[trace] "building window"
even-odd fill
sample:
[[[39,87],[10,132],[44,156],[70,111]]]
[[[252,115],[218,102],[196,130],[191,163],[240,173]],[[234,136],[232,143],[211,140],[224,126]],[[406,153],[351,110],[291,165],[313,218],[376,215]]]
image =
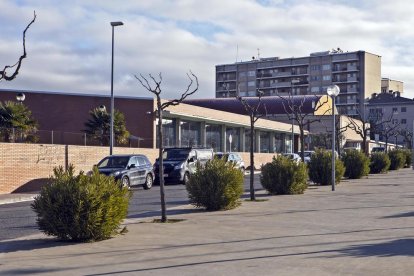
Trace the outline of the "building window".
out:
[[[320,90],[320,88],[318,87],[311,87],[311,92],[314,93],[318,93]]]
[[[180,123],[181,135],[181,146],[186,147],[197,146],[201,145],[201,128],[200,130],[201,125],[200,122],[186,121],[181,121]]]
[[[246,72],[239,72],[239,77],[246,77]]]
[[[406,119],[401,119],[401,124],[406,124],[407,123]]]
[[[397,107],[393,107],[392,109],[392,113],[395,113],[393,114],[398,113],[398,108]]]
[[[324,75],[323,78],[324,81],[330,81],[331,80],[331,76],[329,75]]]
[[[273,152],[279,153],[283,153],[284,151],[284,142],[285,138],[283,133],[275,133],[274,136],[274,147]]]
[[[319,76],[311,76],[311,81],[318,81],[319,80]]]
[[[270,151],[270,136],[268,132],[260,132],[260,152],[269,153]]]
[[[237,128],[227,127],[226,130],[226,148],[228,152],[239,152],[240,150],[240,130]],[[232,142],[230,147],[230,144],[229,137],[231,133],[232,137]]]
[[[393,125],[398,124],[398,119],[392,119],[392,123]]]
[[[245,132],[245,152],[250,152],[250,130],[246,129]],[[253,147],[253,151],[256,152],[256,146],[254,143]]]
[[[256,76],[256,72],[254,71],[248,71],[248,73],[247,73],[249,77],[252,77]]]
[[[401,107],[401,112],[406,112],[406,107]]]
[[[254,87],[256,84],[256,82],[254,81],[249,81],[248,84],[249,87]]]
[[[163,138],[163,145],[166,147],[172,147],[176,146],[176,120],[174,119],[164,119],[162,120]],[[159,141],[157,136],[157,145],[159,148]],[[157,126],[158,124],[158,119],[157,121]]]
[[[311,70],[316,71],[320,70],[320,65],[312,65],[311,68]]]
[[[330,70],[331,68],[330,64],[326,64],[322,65],[322,70]]]
[[[205,128],[206,130],[206,147],[210,147],[214,149],[214,151],[220,151],[222,150],[221,141],[222,134],[222,129],[221,125],[216,125],[206,124]]]

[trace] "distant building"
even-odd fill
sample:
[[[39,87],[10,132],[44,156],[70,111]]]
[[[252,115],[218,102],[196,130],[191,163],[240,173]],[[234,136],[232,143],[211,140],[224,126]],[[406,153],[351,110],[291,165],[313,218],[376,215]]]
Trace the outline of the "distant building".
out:
[[[404,83],[401,81],[396,80],[392,80],[388,78],[382,78],[381,81],[381,92],[383,93],[387,93],[398,92],[403,93],[404,91]]]
[[[265,96],[271,96],[278,95],[285,96],[289,94],[294,95],[306,95],[325,94],[328,86],[334,84],[338,85],[341,91],[337,99],[336,104],[340,114],[349,115],[358,115],[357,108],[363,108],[364,99],[369,97],[373,93],[381,91],[381,56],[362,51],[346,52],[338,49],[330,51],[313,53],[305,57],[280,58],[276,57],[254,59],[250,61],[238,62],[231,64],[216,65],[216,98],[234,97],[238,95],[251,97],[256,95],[258,89],[263,92]]]
[[[400,92],[393,92],[391,93],[382,93],[376,94],[375,92],[368,101],[367,107],[369,112],[369,117],[374,118],[391,118],[390,124],[399,124],[399,128],[401,132],[401,134],[397,136],[397,143],[402,144],[409,147],[410,143],[406,136],[413,133],[414,109],[414,101],[413,99],[401,97]],[[390,142],[395,142],[394,137]]]

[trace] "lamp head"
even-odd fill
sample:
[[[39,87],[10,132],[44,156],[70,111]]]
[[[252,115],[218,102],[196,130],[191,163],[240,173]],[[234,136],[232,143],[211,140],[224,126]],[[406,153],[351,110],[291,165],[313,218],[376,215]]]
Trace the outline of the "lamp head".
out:
[[[23,93],[18,93],[16,96],[16,100],[19,102],[23,102],[25,99],[25,94]]]
[[[340,88],[336,85],[332,85],[327,88],[327,93],[329,96],[333,96],[334,97],[338,96],[340,92]]]
[[[110,22],[111,26],[116,27],[114,26],[119,26],[124,25],[123,22],[119,21],[115,21],[117,22]]]
[[[98,108],[100,112],[106,112],[106,109],[105,105],[100,105]]]

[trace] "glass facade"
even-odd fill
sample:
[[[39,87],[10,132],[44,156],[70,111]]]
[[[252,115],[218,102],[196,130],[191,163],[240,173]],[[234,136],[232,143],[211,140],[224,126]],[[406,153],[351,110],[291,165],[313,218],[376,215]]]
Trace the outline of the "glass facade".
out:
[[[284,144],[285,135],[282,133],[275,133],[274,136],[274,148],[273,152],[278,153],[283,153],[285,146],[284,148],[285,142]]]
[[[222,127],[223,126],[219,125],[206,124],[205,128],[206,132],[206,147],[210,147],[214,149],[214,151],[222,151],[221,139],[222,135]]]
[[[177,145],[176,140],[177,142],[176,135],[176,120],[174,119],[164,119],[162,120],[163,138],[163,143],[164,147],[173,147]],[[159,147],[159,140],[157,136],[157,147]],[[157,127],[158,125],[158,119],[157,121]]]
[[[250,152],[250,130],[246,129],[245,132],[245,152]],[[255,153],[256,151],[256,146],[254,142],[253,146]]]
[[[188,121],[181,121],[180,123],[181,137],[181,146],[183,147],[200,146],[201,144],[201,124],[200,122]]]
[[[226,130],[226,150],[229,152],[239,152],[240,150],[240,130],[239,128],[227,127]],[[230,135],[232,136],[232,140],[231,145],[229,139]]]
[[[260,152],[264,153],[268,153],[271,152],[270,145],[270,136],[269,132],[260,132]]]

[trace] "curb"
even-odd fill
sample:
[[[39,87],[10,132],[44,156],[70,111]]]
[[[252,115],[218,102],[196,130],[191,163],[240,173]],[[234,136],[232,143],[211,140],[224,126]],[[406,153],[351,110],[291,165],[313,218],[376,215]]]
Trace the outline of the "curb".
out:
[[[31,201],[35,200],[33,199],[38,195],[29,195],[31,196],[25,195],[21,195],[23,196],[14,196],[2,199],[0,197],[0,205],[15,203],[22,202]]]

